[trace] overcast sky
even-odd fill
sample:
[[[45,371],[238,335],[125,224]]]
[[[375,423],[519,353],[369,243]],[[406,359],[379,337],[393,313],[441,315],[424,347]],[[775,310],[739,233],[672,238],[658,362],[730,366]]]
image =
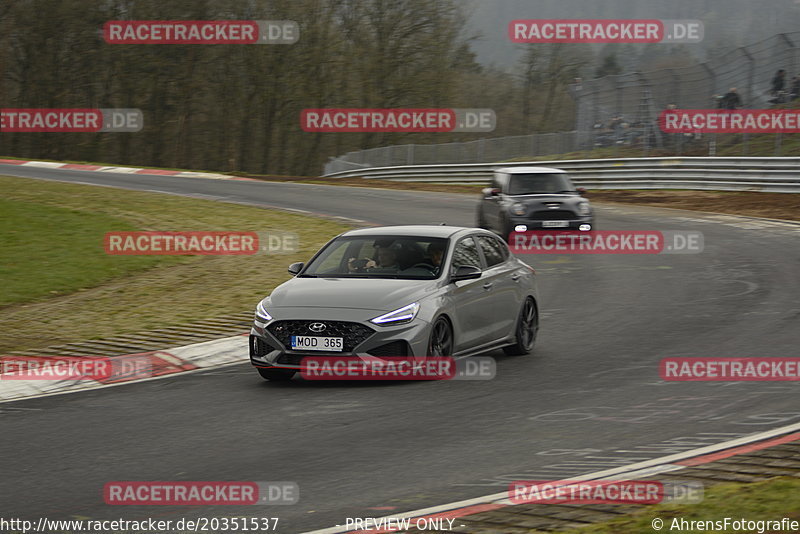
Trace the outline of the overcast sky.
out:
[[[469,29],[483,36],[472,45],[480,62],[505,67],[512,67],[519,56],[519,45],[512,44],[507,37],[507,24],[514,19],[536,19],[621,18],[696,19],[705,22],[705,41],[698,46],[697,56],[704,58],[708,48],[721,47],[732,48],[753,43],[782,32],[800,31],[800,0],[462,0],[469,15]]]

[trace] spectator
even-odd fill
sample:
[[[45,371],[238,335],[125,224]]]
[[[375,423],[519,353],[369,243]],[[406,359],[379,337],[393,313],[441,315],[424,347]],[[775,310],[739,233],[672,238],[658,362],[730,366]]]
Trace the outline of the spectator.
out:
[[[800,75],[796,75],[792,80],[790,91],[790,99],[793,100],[797,99],[800,95]]]
[[[625,120],[620,113],[615,113],[609,122],[608,127],[612,134],[615,142],[619,143],[622,135],[622,131],[624,127]]]
[[[720,108],[730,110],[735,110],[741,106],[741,100],[736,87],[732,87],[725,95],[723,95],[720,101]]]
[[[776,73],[771,82],[772,87],[771,92],[772,95],[777,96],[779,92],[783,90],[785,83],[785,69],[779,69]]]

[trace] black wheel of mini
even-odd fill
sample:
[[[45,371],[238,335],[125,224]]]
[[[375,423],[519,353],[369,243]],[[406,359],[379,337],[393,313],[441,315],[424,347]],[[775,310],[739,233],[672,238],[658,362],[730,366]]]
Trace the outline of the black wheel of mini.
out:
[[[509,238],[512,231],[511,223],[506,216],[502,216],[500,223],[500,227],[501,235],[502,239],[507,243],[509,242]]]
[[[534,300],[529,296],[523,305],[522,309],[518,318],[516,332],[516,344],[502,348],[507,355],[518,356],[529,354],[532,350],[534,346],[538,332],[538,312]]]
[[[476,227],[484,229],[488,229],[488,226],[485,220],[484,214],[483,213],[483,209],[480,207],[477,208],[476,217]]]

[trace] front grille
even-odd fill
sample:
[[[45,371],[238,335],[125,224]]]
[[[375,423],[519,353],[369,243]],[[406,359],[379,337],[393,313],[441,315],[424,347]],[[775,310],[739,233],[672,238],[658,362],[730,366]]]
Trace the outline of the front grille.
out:
[[[368,351],[368,354],[377,357],[404,357],[409,356],[409,348],[407,342],[400,340],[390,342],[375,348]]]
[[[275,321],[267,329],[287,350],[291,350],[291,336],[299,336],[343,337],[343,352],[350,352],[376,331],[359,323],[340,321],[289,320]],[[326,329],[322,332],[314,332],[309,329],[310,323],[325,323]]]
[[[533,220],[573,220],[578,218],[574,212],[567,210],[544,210],[542,211],[537,211],[532,214],[530,218]]]

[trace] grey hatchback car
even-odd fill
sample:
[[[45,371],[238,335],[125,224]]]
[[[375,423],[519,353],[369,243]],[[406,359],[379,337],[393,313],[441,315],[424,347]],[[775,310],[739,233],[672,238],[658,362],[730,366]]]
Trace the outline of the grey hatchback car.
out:
[[[250,360],[266,380],[288,380],[303,367],[303,358],[310,356],[367,356],[380,358],[434,356],[465,357],[500,348],[510,355],[528,354],[533,348],[539,325],[535,270],[511,254],[505,243],[491,232],[477,228],[425,225],[410,225],[352,230],[335,237],[317,252],[307,264],[295,263],[288,268],[293,278],[277,287],[257,305],[250,335]]]

